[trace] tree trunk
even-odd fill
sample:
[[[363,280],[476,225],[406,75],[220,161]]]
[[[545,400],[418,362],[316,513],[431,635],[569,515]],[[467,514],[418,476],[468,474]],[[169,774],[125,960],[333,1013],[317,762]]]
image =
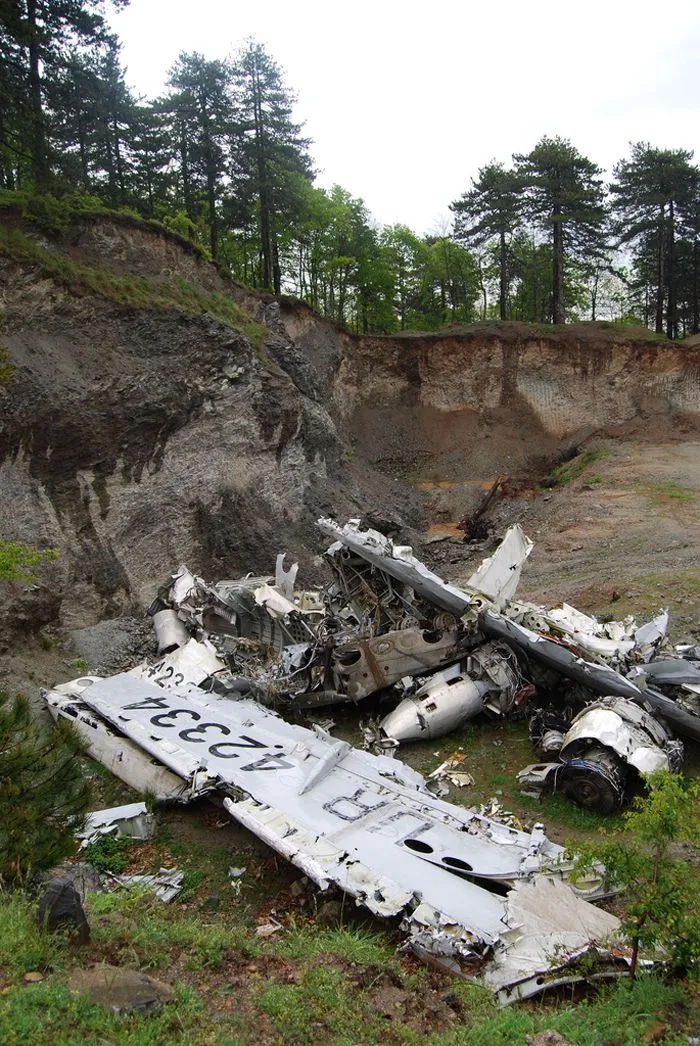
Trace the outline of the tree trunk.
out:
[[[500,276],[499,301],[499,313],[501,322],[507,320],[507,292],[508,288],[507,271],[507,249],[506,245],[505,232],[501,230],[500,235],[499,254]]]
[[[698,241],[696,238],[693,245],[693,280],[692,303],[693,314],[692,325],[692,334],[700,332],[700,315],[699,274],[699,246]]]
[[[13,169],[7,155],[8,149],[8,145],[5,135],[5,129],[2,109],[0,107],[0,188],[10,190],[14,190],[15,186]]]
[[[118,201],[117,180],[113,155],[112,142],[109,123],[105,121],[105,139],[108,186],[111,206],[115,209],[118,205]]]
[[[78,116],[78,138],[81,173],[81,179],[85,193],[89,193],[90,189],[89,166],[87,152],[85,129],[81,113]]]
[[[596,314],[599,279],[599,268],[596,267],[593,285],[591,291],[591,322],[596,322]]]
[[[273,288],[273,260],[268,183],[268,176],[266,156],[264,122],[259,71],[256,67],[252,79],[257,173],[258,177],[258,193],[260,213],[260,232],[262,256],[262,283],[265,288]]]
[[[186,214],[192,221],[196,217],[194,211],[192,201],[188,146],[184,121],[180,125],[179,145],[180,149],[181,169],[183,193],[183,201]]]
[[[486,320],[487,312],[487,292],[483,277],[483,270],[481,257],[477,255],[478,277],[478,283],[482,298],[481,318],[482,322]],[[501,319],[505,318],[501,313]]]
[[[561,221],[560,205],[555,202],[553,212],[553,297],[552,308],[554,324],[565,324],[565,308],[563,271],[564,264],[563,231]]]
[[[45,122],[42,101],[40,70],[40,54],[37,24],[37,0],[27,0],[29,67],[29,101],[32,132],[32,172],[37,193],[45,193],[49,190],[50,175],[48,163]]]
[[[117,118],[115,114],[112,115],[112,128],[114,145],[115,165],[117,183],[119,191],[119,204],[123,204],[125,197],[125,190],[123,164],[120,145],[121,145]]]
[[[674,253],[675,241],[674,218],[674,207],[673,200],[669,200],[668,230],[667,271],[668,300],[667,305],[667,325],[666,330],[668,339],[674,339],[677,335],[677,312],[675,278],[675,262]]]
[[[271,227],[271,244],[272,252],[273,274],[273,289],[276,294],[281,294],[281,272],[277,240]]]
[[[658,334],[664,334],[664,315],[665,267],[665,205],[661,204],[659,213],[658,236],[657,278],[656,299],[655,332]]]
[[[149,160],[147,159],[145,168],[147,192],[148,204],[148,214],[152,216],[154,212],[154,199],[153,176],[152,168]]]
[[[208,217],[210,232],[210,246],[213,263],[218,263],[218,226],[216,206],[216,173],[214,163],[213,145],[211,136],[209,114],[207,107],[207,99],[204,93],[200,91],[198,100],[204,141],[204,154],[206,173]]]

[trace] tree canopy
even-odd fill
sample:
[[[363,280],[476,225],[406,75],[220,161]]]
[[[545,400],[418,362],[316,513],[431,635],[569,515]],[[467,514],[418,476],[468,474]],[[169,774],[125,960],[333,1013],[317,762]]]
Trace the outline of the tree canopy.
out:
[[[231,277],[253,287],[296,296],[350,330],[369,333],[432,329],[482,318],[556,324],[589,317],[640,322],[672,338],[700,330],[700,174],[689,151],[635,143],[614,168],[612,184],[606,189],[599,167],[564,137],[544,135],[529,152],[513,156],[511,165],[494,160],[482,166],[466,191],[450,204],[454,226],[423,236],[401,224],[380,228],[362,200],[344,186],[318,187],[309,138],[296,114],[296,97],[277,62],[261,43],[249,38],[225,60],[183,51],[172,67],[159,98],[137,98],[126,83],[119,42],[106,21],[107,10],[125,6],[129,0],[0,0],[0,191],[94,200],[111,209],[127,209],[160,222],[195,241]]]

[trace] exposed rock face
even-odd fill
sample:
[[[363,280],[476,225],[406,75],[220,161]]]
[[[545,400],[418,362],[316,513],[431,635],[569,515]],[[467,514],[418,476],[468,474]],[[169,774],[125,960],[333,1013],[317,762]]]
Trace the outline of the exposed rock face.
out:
[[[210,577],[271,569],[274,550],[290,545],[313,548],[313,518],[320,512],[353,510],[345,491],[352,488],[337,432],[324,406],[299,388],[305,378],[292,347],[275,334],[256,351],[249,339],[207,317],[190,317],[174,311],[129,310],[93,297],[77,297],[3,260],[0,266],[5,317],[3,337],[17,366],[13,382],[0,391],[2,420],[0,534],[11,540],[60,547],[60,561],[42,571],[43,582],[61,598],[63,623],[75,626],[135,609],[152,596],[154,585],[182,559]],[[273,361],[284,350],[289,374]],[[337,503],[330,504],[327,491],[338,491]],[[19,611],[14,590],[13,616]]]
[[[254,294],[223,280],[212,267],[158,233],[102,221],[73,229],[62,249],[82,262],[156,279],[179,278],[234,298],[268,329],[258,345],[207,315],[187,316],[175,310],[128,309],[89,293],[64,289],[32,267],[0,258],[2,337],[17,367],[14,382],[0,391],[0,534],[8,540],[59,547],[61,558],[41,571],[42,587],[28,593],[13,585],[0,609],[0,628],[41,623],[59,614],[62,624],[75,628],[141,608],[165,574],[182,560],[208,578],[270,570],[276,552],[286,548],[311,558],[317,544],[312,522],[319,513],[347,516],[369,508],[392,512],[425,498],[416,488],[450,488],[430,509],[457,519],[498,471],[514,475],[550,459],[558,447],[591,432],[639,422],[695,425],[700,416],[700,349],[641,343],[534,336],[517,326],[462,335],[356,338],[319,319],[301,304]]]

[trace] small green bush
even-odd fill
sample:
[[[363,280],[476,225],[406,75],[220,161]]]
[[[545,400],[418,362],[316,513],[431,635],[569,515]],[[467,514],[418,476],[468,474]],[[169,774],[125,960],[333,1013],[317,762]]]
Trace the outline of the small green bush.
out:
[[[609,886],[623,888],[623,928],[632,946],[630,977],[635,977],[640,950],[653,950],[660,946],[677,968],[696,976],[700,968],[700,877],[692,860],[675,855],[674,847],[681,843],[691,848],[700,846],[700,780],[687,784],[681,775],[660,770],[645,777],[646,795],[637,797],[631,810],[624,815],[627,838],[623,841],[608,835],[603,841],[579,847],[578,869],[588,870],[598,863],[604,865]]]
[[[34,567],[43,562],[55,560],[59,557],[58,549],[50,549],[40,550],[31,546],[27,546],[0,540],[0,581],[19,581],[27,584],[32,583],[35,579]]]
[[[119,838],[109,835],[103,835],[94,842],[87,845],[82,852],[82,857],[99,872],[107,872],[117,875],[124,872],[129,862],[129,852],[131,841],[125,838]]]
[[[45,233],[49,236],[59,236],[67,230],[71,214],[70,208],[65,201],[59,201],[53,195],[30,196],[23,207],[23,215]]]
[[[0,691],[0,858],[0,880],[9,883],[21,882],[40,870],[50,867],[75,850],[75,833],[83,826],[90,799],[89,785],[81,773],[76,773],[79,758],[87,748],[70,724],[63,720],[50,730],[32,716],[26,696],[18,695],[12,698]]]

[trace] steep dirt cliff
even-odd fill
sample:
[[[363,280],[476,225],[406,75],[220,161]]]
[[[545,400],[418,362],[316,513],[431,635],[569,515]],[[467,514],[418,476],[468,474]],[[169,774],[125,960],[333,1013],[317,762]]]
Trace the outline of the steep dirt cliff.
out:
[[[307,364],[287,339],[269,329],[236,330],[205,313],[189,314],[176,307],[136,308],[51,278],[36,264],[0,257],[4,340],[16,366],[14,380],[1,391],[0,533],[8,540],[59,547],[60,560],[42,572],[43,587],[22,597],[30,615],[50,617],[60,608],[63,622],[82,623],[135,609],[151,596],[155,582],[184,559],[211,577],[270,568],[274,551],[287,546],[313,549],[312,520],[321,512],[357,512],[352,480],[333,421],[305,380]],[[18,614],[17,591],[13,592],[11,615]]]
[[[477,502],[483,487],[503,471],[519,490],[547,470],[562,447],[636,438],[670,446],[694,439],[700,414],[700,351],[583,330],[535,335],[522,325],[489,326],[442,336],[353,337],[324,322],[299,303],[254,294],[221,278],[212,267],[172,239],[129,223],[100,220],[75,225],[59,244],[33,235],[35,254],[5,241],[0,258],[1,338],[17,366],[14,381],[0,392],[0,532],[6,539],[59,547],[61,559],[42,571],[40,588],[5,591],[5,627],[58,619],[72,626],[135,610],[151,597],[157,581],[181,560],[210,578],[269,569],[276,551],[287,548],[305,556],[310,571],[316,543],[312,520],[320,513],[357,514],[369,506],[416,526],[454,522]],[[506,515],[533,513],[532,497],[512,501]]]
[[[565,334],[534,335],[523,325],[509,324],[496,331],[489,328],[452,336],[410,336],[393,339],[359,339],[345,356],[334,389],[334,404],[361,457],[380,467],[397,470],[438,492],[442,509],[457,520],[474,505],[479,490],[500,472],[521,479],[548,471],[554,456],[570,447],[622,428],[644,418],[661,432],[670,418],[692,430],[700,419],[700,351],[665,344],[626,341],[583,327]]]

